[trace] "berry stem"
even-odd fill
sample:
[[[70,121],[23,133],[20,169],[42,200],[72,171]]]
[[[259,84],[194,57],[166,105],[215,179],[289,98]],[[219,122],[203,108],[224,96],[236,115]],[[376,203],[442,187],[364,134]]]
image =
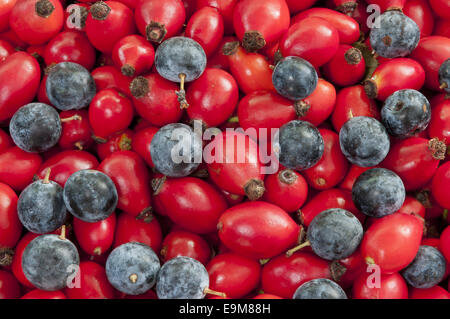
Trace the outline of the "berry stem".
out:
[[[49,182],[50,175],[51,171],[51,168],[48,168],[44,177],[43,182],[44,184],[48,184]]]
[[[226,298],[226,294],[225,293],[219,292],[212,290],[207,287],[203,291],[204,294],[207,294],[219,296],[225,298]]]
[[[61,233],[59,237],[62,240],[66,240],[66,226],[64,225],[62,225],[61,229]]]
[[[82,120],[82,117],[79,115],[76,114],[72,116],[67,118],[61,118],[60,120],[62,123],[69,122],[73,120]]]
[[[286,252],[286,256],[289,257],[291,256],[296,252],[300,250],[305,247],[310,246],[310,242],[308,241],[307,241],[303,243],[298,245],[295,247],[291,249]]]

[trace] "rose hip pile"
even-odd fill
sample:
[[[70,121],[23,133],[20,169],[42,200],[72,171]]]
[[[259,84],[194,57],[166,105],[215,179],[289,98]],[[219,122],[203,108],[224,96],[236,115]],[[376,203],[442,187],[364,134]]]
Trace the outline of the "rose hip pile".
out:
[[[47,299],[121,298],[158,299],[203,298],[306,299],[450,299],[450,147],[450,1],[444,0],[117,0],[93,2],[82,0],[0,0],[0,298]]]

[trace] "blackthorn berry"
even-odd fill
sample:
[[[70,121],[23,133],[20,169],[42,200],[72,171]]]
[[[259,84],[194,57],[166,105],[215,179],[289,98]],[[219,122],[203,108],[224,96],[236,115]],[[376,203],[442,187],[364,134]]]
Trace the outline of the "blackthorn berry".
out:
[[[343,289],[336,283],[328,279],[323,278],[319,278],[308,281],[304,283],[299,287],[298,287],[293,296],[293,299],[348,299]]]

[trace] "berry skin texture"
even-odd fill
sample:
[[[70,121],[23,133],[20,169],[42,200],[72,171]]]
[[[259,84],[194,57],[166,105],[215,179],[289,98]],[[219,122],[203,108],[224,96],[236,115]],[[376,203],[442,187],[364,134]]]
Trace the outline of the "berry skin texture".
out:
[[[152,45],[146,41],[144,37],[136,35],[129,35],[119,40],[114,46],[112,53],[112,58],[116,67],[120,69],[123,75],[131,77],[150,71],[154,61],[155,51]]]
[[[439,205],[446,209],[450,209],[450,201],[447,192],[448,188],[450,184],[450,162],[446,162],[446,163],[440,166],[437,170],[432,180],[432,185],[431,190],[433,196]]]
[[[8,272],[3,270],[0,270],[0,299],[17,299],[19,298],[21,294],[21,290],[20,286],[18,282],[14,276]]]
[[[398,175],[391,171],[383,168],[373,168],[362,173],[355,182],[352,189],[352,198],[357,208],[366,215],[379,218],[393,213],[401,208],[405,199],[405,189],[402,181]]]
[[[273,143],[273,148],[275,151],[281,164],[286,167],[295,170],[304,170],[313,167],[322,157],[324,150],[324,141],[318,129],[308,122],[304,121],[295,120],[289,122],[281,127],[277,133],[278,137]]]
[[[380,122],[373,118],[365,116],[358,116],[350,119],[343,125],[339,133],[339,137],[341,150],[344,155],[351,163],[362,167],[366,167],[378,165],[388,154],[390,147],[390,140],[385,128]]]
[[[62,129],[59,116],[55,109],[46,104],[40,103],[30,103],[20,108],[13,116],[10,123],[10,133],[14,143],[24,151],[35,153],[45,151],[57,144],[61,134]]]
[[[21,192],[18,202],[17,207],[19,219],[26,229],[32,232],[40,234],[46,233],[54,231],[63,225],[67,217],[66,208],[63,199],[63,191],[62,187],[53,181],[44,180],[40,180],[31,184]]]
[[[180,123],[173,124],[169,124],[161,128],[154,136],[151,143],[150,148],[151,157],[156,169],[163,174],[172,177],[183,177],[188,175],[195,171],[199,165],[197,160],[202,151],[202,143],[199,136],[193,131],[191,127]]]
[[[22,263],[23,271],[26,277],[33,285],[39,289],[49,291],[59,290],[66,287],[69,278],[76,269],[80,262],[77,250],[73,243],[66,239],[61,239],[59,235],[48,234],[42,235],[32,240],[25,249],[22,258]]]
[[[314,279],[303,284],[296,290],[293,296],[293,299],[348,299],[343,289],[339,285],[332,281],[328,279],[321,278],[319,279]]]
[[[118,200],[118,196],[116,188],[112,180],[105,174],[101,172],[93,170],[81,170],[71,175],[65,184],[63,196],[65,205],[72,215],[86,222],[97,222],[108,218],[114,211],[117,205]]]
[[[22,225],[18,217],[17,212],[17,204],[18,198],[16,194],[13,189],[6,184],[0,183],[0,247],[0,252],[5,248],[14,248],[21,237],[22,229]]]
[[[164,239],[160,253],[162,261],[166,262],[176,257],[182,256],[189,257],[197,260],[203,264],[206,265],[210,258],[212,250],[205,239],[198,235],[190,232],[184,231],[175,231],[170,232]]]
[[[222,253],[211,260],[206,267],[209,275],[210,285],[211,289],[225,293],[230,298],[243,298],[257,287],[260,279],[261,267],[259,262],[234,253]]]
[[[74,218],[72,223],[75,236],[80,247],[83,251],[90,255],[101,255],[107,251],[112,245],[114,238],[114,234],[116,227],[116,214],[112,213],[108,218],[94,223],[85,222],[78,218]],[[128,214],[122,214],[123,216]]]
[[[223,213],[219,220],[218,226],[220,239],[224,244],[234,252],[256,259],[271,258],[281,253],[296,244],[300,232],[300,228],[288,214],[283,210],[275,205],[264,202],[256,201],[239,204],[228,209]]]
[[[154,205],[156,211],[168,216],[171,220],[184,229],[199,234],[203,234],[216,231],[219,218],[228,207],[227,203],[223,195],[214,187],[201,179],[192,177],[176,178],[167,178],[163,177],[162,179],[154,179],[151,183],[155,186],[153,196]]]
[[[244,0],[237,3],[233,12],[233,25],[236,35],[243,43],[244,48],[249,52],[254,52],[262,48],[275,42],[288,30],[290,21],[289,8],[284,0],[262,0],[257,2],[250,0]]]
[[[446,270],[446,262],[444,256],[435,248],[430,246],[422,245],[412,263],[401,272],[402,276],[404,277],[408,284],[415,288],[419,288],[423,289],[430,288],[438,284],[444,277]]]
[[[335,55],[328,63],[323,66],[323,70],[325,77],[333,83],[339,86],[345,87],[356,84],[362,80],[364,76],[366,67],[365,61],[360,50],[349,45],[342,45],[341,43]]]
[[[430,104],[423,94],[415,90],[408,89],[406,90],[398,90],[387,98],[381,111],[382,122],[390,135],[399,138],[410,137],[426,129],[431,119],[431,109]]]
[[[192,81],[200,77],[206,66],[206,56],[204,51],[200,44],[191,38],[183,37],[173,37],[163,42],[156,51],[155,58],[155,64],[157,72],[163,77],[172,82],[181,82],[180,74],[184,74],[186,83]]]
[[[292,297],[298,287],[302,284],[313,279],[324,278],[331,279],[330,267],[330,263],[312,253],[302,252],[297,252],[288,257],[284,254],[283,254],[273,258],[263,267],[261,279],[262,290],[266,293],[273,294],[288,299]]]
[[[382,57],[389,58],[403,57],[410,54],[417,46],[420,38],[420,30],[416,23],[411,19],[402,13],[396,10],[394,11],[388,11],[376,18],[375,23],[379,23],[380,28],[374,27],[370,33],[370,43],[373,49]]]
[[[89,40],[96,49],[104,53],[111,53],[117,41],[128,35],[135,33],[136,29],[132,10],[122,3],[115,1],[98,1],[90,7],[86,22],[86,34]]]
[[[375,264],[379,266],[382,274],[387,274],[397,272],[410,264],[414,259],[419,249],[423,233],[423,222],[415,216],[404,214],[392,214],[376,220],[367,230],[364,235],[361,245],[362,256],[368,264]]]
[[[351,255],[358,247],[363,236],[363,229],[361,224],[355,216],[349,212],[345,210],[337,208],[338,209],[330,209],[322,212],[316,216],[308,227],[307,238],[315,254],[324,259],[329,260],[336,260],[345,258]]]
[[[278,173],[269,175],[265,179],[265,192],[262,198],[266,201],[276,205],[288,212],[293,212],[299,209],[306,201],[308,193],[308,184],[301,174],[289,169],[282,169]]]
[[[15,190],[23,190],[26,186],[32,182],[33,177],[37,172],[42,162],[43,161],[39,155],[26,152],[17,147],[12,147],[0,153],[0,182],[5,183]]]
[[[189,257],[182,257],[176,257],[170,260],[163,265],[160,270],[157,277],[156,292],[159,299],[203,299],[205,296],[205,290],[209,285],[209,277],[206,268],[198,261]]]
[[[61,62],[50,69],[46,83],[46,93],[52,105],[63,111],[82,108],[88,105],[94,97],[96,92],[96,88],[94,80],[89,71],[82,66],[78,64],[70,62]]]
[[[110,253],[106,262],[106,273],[108,280],[114,288],[124,293],[131,295],[137,295],[145,293],[155,285],[158,272],[160,269],[160,263],[158,258],[154,251],[149,247],[141,243],[131,242],[122,245],[116,248]]]
[[[307,61],[301,58],[293,56],[289,56],[278,62],[273,71],[272,80],[275,88],[280,95],[294,101],[300,100],[306,98],[314,91],[317,86],[318,78],[317,74],[313,66]]]
[[[186,92],[186,97],[189,102],[189,106],[187,109],[187,114],[191,120],[200,120],[209,127],[214,127],[219,125],[226,121],[231,116],[237,105],[239,97],[239,90],[236,81],[229,73],[219,69],[207,68],[204,72],[198,79],[191,83]]]
[[[382,274],[380,278],[380,287],[373,287],[373,285],[367,285],[373,283],[368,278],[372,275],[369,273],[363,273],[356,279],[353,285],[352,291],[352,295],[353,299],[408,299],[408,289],[407,285],[405,281],[401,275],[397,273],[389,274]]]
[[[311,17],[302,20],[292,25],[286,33],[281,37],[279,49],[283,57],[294,56],[302,58],[306,60],[316,68],[320,67],[332,59],[339,47],[339,34],[335,27],[330,23],[323,19],[315,17]]]
[[[37,45],[44,44],[56,35],[61,29],[63,25],[64,13],[60,1],[56,0],[27,0],[25,1],[18,1],[11,12],[9,19],[10,26],[14,32],[18,35],[20,39],[30,45]]]

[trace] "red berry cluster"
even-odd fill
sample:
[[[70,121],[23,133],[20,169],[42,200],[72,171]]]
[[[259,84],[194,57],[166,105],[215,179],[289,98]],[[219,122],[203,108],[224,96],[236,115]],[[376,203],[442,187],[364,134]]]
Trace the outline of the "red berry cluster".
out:
[[[0,298],[46,299],[123,298],[157,299],[154,288],[142,295],[127,295],[113,288],[106,275],[105,264],[111,250],[123,244],[135,241],[147,245],[159,256],[161,264],[179,256],[191,257],[205,265],[209,275],[209,290],[225,294],[227,298],[290,299],[303,283],[320,278],[332,279],[353,299],[450,299],[450,215],[450,162],[446,146],[450,145],[450,97],[447,84],[439,80],[439,68],[450,56],[450,1],[444,0],[113,0],[94,2],[87,0],[0,0]],[[117,210],[106,219],[91,223],[69,215],[64,225],[52,233],[64,236],[76,245],[81,261],[79,267],[80,287],[55,291],[38,290],[26,277],[22,268],[22,256],[29,243],[40,235],[25,230],[18,217],[17,204],[21,192],[34,181],[47,178],[63,187],[73,173],[85,169],[97,170],[109,176],[116,186],[118,197]],[[233,145],[231,151],[257,161],[252,163],[203,163],[189,176],[177,178],[164,176],[155,169],[150,150],[152,139],[161,127],[171,123],[190,123],[199,119],[205,128],[277,129],[294,120],[306,121],[317,127],[324,144],[323,155],[316,165],[300,172],[281,166],[276,173],[264,174],[260,170],[265,164],[258,157],[260,148],[272,151],[271,136],[248,136],[244,147]],[[348,120],[362,115],[380,120],[382,104],[391,94],[404,89],[420,90],[431,103],[431,119],[425,130],[404,139],[391,137],[389,154],[377,167],[389,169],[400,177],[407,193],[402,207],[394,213],[381,218],[368,217],[357,209],[352,198],[352,188],[358,177],[372,167],[360,167],[350,163],[341,151],[339,132]],[[47,73],[60,62],[74,62],[86,68],[95,80],[96,94],[87,107],[59,112],[62,129],[58,144],[42,153],[29,153],[15,145],[8,131],[9,122],[18,109],[31,102],[51,103],[46,90]],[[308,240],[305,233],[316,216],[331,208],[344,209],[358,218],[364,228],[363,238],[357,250],[344,260],[321,259],[310,247],[294,248]],[[199,43],[207,56],[207,67],[199,78],[186,84],[186,105],[180,106],[177,84],[158,74],[154,64],[158,45],[175,36],[189,37]],[[410,55],[393,58],[382,57],[371,47],[369,22],[378,9],[378,14],[392,10],[402,12],[416,23],[420,31],[420,41]],[[300,57],[311,63],[319,77],[316,88],[303,100],[293,101],[279,95],[272,81],[273,68],[286,56]],[[436,247],[447,261],[446,275],[438,285],[424,289],[409,286],[401,273],[415,258],[421,245]],[[374,265],[378,267],[378,285],[371,285],[374,273],[367,270]],[[212,140],[216,145],[234,137],[228,134]]]

